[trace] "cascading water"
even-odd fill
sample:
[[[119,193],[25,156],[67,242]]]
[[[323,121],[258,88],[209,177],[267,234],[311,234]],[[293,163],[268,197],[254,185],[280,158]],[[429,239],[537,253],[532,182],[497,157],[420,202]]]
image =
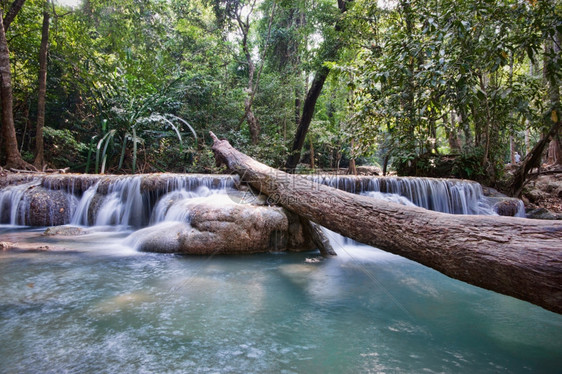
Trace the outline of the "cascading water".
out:
[[[68,223],[84,226],[111,226],[139,228],[166,220],[171,220],[171,214],[184,221],[186,213],[182,207],[188,199],[220,193],[235,187],[235,178],[230,176],[180,175],[159,175],[158,185],[153,187],[151,177],[141,176],[119,177],[112,179],[89,179],[85,182],[77,179],[61,185],[59,180],[46,178],[42,180],[37,178],[23,184],[10,186],[0,190],[0,223],[16,225],[32,225],[30,206],[37,191],[54,190],[66,195],[68,202],[63,209],[57,206],[52,206],[43,225]],[[319,183],[376,198],[393,196],[392,201],[406,204],[406,199],[417,206],[446,213],[459,214],[496,214],[490,200],[483,195],[482,188],[477,182],[440,179],[386,177],[315,176],[310,178]],[[520,201],[518,216],[524,216],[524,209]],[[59,212],[65,210],[63,218]]]
[[[405,177],[353,177],[336,175],[334,176],[315,176],[310,178],[319,183],[350,192],[375,197],[382,197],[386,194],[400,196],[407,199],[415,205],[427,209],[452,214],[472,214],[493,215],[497,214],[488,198],[483,193],[481,185],[476,182],[460,180]],[[517,216],[524,216],[524,207],[521,202]],[[401,202],[399,198],[395,197],[390,201]]]
[[[72,216],[70,223],[73,225],[88,225],[89,220],[88,215],[89,209],[93,199],[96,195],[97,190],[99,182],[85,191],[75,211]]]
[[[15,225],[34,225],[30,219],[32,197],[39,191],[49,190],[58,192],[57,198],[69,201],[63,205],[67,218],[64,222],[52,223],[58,221],[47,216],[43,225],[69,223],[73,225],[88,226],[110,226],[139,228],[162,221],[168,210],[178,211],[182,200],[219,193],[234,188],[235,178],[231,176],[167,175],[157,175],[157,183],[145,176],[120,177],[112,179],[99,179],[93,183],[89,183],[82,189],[82,181],[69,178],[70,182],[61,186],[48,179],[43,180],[36,178],[24,184],[8,186],[0,191],[0,223]],[[46,213],[55,215],[57,211]]]
[[[392,178],[378,179],[379,178],[370,180],[369,187],[369,191],[377,191],[397,194],[405,197],[417,206],[436,211],[453,214],[480,214],[491,215],[496,214],[485,198],[483,194],[481,185],[474,182],[432,179],[418,178]]]
[[[24,195],[27,190],[40,184],[38,180],[33,180],[33,181],[19,185],[9,186],[0,191],[0,222],[12,225],[19,225],[24,224],[22,217],[25,217],[25,206]]]

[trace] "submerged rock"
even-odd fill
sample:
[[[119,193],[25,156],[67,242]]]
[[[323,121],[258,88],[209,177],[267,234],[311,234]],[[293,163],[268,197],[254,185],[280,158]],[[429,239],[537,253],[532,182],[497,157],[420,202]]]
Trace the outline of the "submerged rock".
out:
[[[4,241],[2,242],[0,242],[0,250],[4,251],[10,249],[13,245],[13,243]]]
[[[62,226],[55,226],[47,228],[43,233],[44,235],[49,236],[74,236],[85,235],[91,232],[84,228],[76,226],[64,225]]]
[[[190,254],[200,255],[258,253],[258,252],[311,250],[314,246],[303,232],[303,228],[297,222],[290,222],[295,218],[280,207],[259,206],[248,204],[226,203],[222,201],[220,205],[212,202],[199,203],[189,209],[190,223],[173,221],[160,223],[140,230],[130,235],[127,240],[130,245],[141,251]]]

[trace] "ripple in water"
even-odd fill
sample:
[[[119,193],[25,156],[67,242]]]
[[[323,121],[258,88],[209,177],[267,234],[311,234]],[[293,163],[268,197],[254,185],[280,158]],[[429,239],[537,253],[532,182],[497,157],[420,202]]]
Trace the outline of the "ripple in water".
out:
[[[175,255],[128,252],[109,245],[127,236],[127,232],[107,233],[98,232],[63,243],[69,250],[57,252],[0,252],[0,372],[41,373],[77,372],[165,373],[278,373],[324,372],[329,373],[387,372],[558,372],[562,352],[562,317],[527,303],[459,282],[411,261],[368,247],[347,242],[336,248],[339,257],[310,262],[316,253],[272,254],[245,256],[186,257]]]

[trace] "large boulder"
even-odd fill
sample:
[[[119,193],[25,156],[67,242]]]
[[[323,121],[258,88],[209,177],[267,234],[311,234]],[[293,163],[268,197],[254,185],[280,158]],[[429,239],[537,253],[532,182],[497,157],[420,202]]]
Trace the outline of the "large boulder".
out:
[[[189,223],[174,221],[164,222],[136,231],[127,238],[128,244],[141,251],[205,255],[224,254],[245,254],[252,253],[277,251],[298,251],[314,249],[314,245],[305,232],[297,217],[289,213],[280,207],[264,206],[223,201],[219,204],[208,201],[189,207]]]
[[[72,213],[77,204],[77,198],[73,195],[68,194],[60,190],[50,190],[40,186],[36,186],[26,190],[18,209],[18,222],[31,226],[54,226],[63,225],[69,222]]]
[[[525,187],[522,194],[522,198],[525,202],[528,213],[527,218],[550,219],[558,220],[562,218],[562,171],[558,173],[554,173],[555,170],[551,168],[549,171],[554,172],[551,174],[540,175],[530,180]]]
[[[507,197],[490,197],[489,200],[492,204],[492,208],[498,215],[503,216],[525,217],[525,208],[523,202],[519,199]]]

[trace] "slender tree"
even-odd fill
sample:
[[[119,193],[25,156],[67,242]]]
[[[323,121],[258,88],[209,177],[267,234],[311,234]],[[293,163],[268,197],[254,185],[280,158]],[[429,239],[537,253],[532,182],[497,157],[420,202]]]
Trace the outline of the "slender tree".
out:
[[[308,91],[304,102],[302,112],[293,142],[292,148],[286,163],[285,168],[289,171],[293,171],[296,167],[300,159],[301,153],[309,127],[313,117],[317,101],[322,91],[322,89],[330,71],[328,67],[322,64],[316,72],[314,78]],[[323,47],[325,51],[325,60],[328,61],[336,58],[341,45],[340,40],[325,40]],[[350,0],[338,0],[338,8],[342,14],[346,12],[347,4]],[[335,27],[337,32],[341,31],[341,24],[338,22]],[[331,45],[327,44],[334,43]]]
[[[260,126],[259,122],[252,109],[252,103],[256,88],[254,84],[254,81],[256,73],[256,67],[251,55],[248,38],[250,32],[251,20],[250,20],[256,4],[256,0],[249,2],[249,10],[245,16],[243,14],[244,4],[236,2],[234,14],[237,23],[242,36],[242,48],[248,67],[248,85],[246,91],[247,96],[244,101],[244,115],[249,127],[251,138],[253,144],[257,144],[259,140]]]
[[[2,127],[4,147],[6,154],[6,167],[20,169],[36,169],[31,165],[23,160],[19,151],[15,129],[13,113],[13,98],[12,89],[11,70],[9,52],[3,19],[4,14],[2,9],[0,9],[0,89],[2,104]],[[12,18],[18,13],[15,13]]]
[[[50,14],[47,10],[50,1],[46,0],[45,3],[45,9],[43,13],[42,34],[39,55],[38,91],[37,118],[35,141],[35,155],[34,166],[39,169],[42,169],[44,165],[44,146],[43,131],[45,120],[46,92],[47,76],[47,62]]]

